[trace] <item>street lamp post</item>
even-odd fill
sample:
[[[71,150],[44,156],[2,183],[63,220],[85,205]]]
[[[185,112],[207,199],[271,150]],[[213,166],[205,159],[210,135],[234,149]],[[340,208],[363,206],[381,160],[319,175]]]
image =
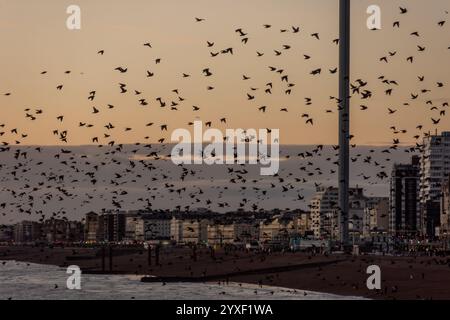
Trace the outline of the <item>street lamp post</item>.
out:
[[[339,190],[340,234],[341,242],[344,246],[349,244],[349,232],[348,228],[349,206],[349,143],[350,129],[349,124],[350,116],[349,112],[350,98],[350,8],[350,0],[340,0],[340,12],[339,61],[339,147],[339,171],[338,175],[339,181]]]

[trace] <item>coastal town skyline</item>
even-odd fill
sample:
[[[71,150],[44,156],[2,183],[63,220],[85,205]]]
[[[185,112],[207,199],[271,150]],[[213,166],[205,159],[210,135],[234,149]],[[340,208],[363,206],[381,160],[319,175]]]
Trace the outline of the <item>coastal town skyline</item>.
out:
[[[450,41],[450,4],[448,0],[318,0],[189,0],[57,0],[0,0],[0,71],[0,275],[0,299],[172,300],[165,304],[156,301],[156,313],[207,317],[221,314],[287,314],[286,304],[275,305],[274,300],[400,300],[449,300],[450,262]]]
[[[355,242],[355,234],[361,239],[381,234],[384,238],[401,236],[414,239],[418,237],[430,239],[442,238],[446,240],[450,227],[448,216],[450,209],[450,160],[450,131],[441,134],[430,136],[424,142],[419,155],[412,154],[405,163],[395,162],[388,173],[382,171],[376,176],[385,181],[390,186],[388,196],[367,196],[364,185],[350,188],[348,197],[350,202],[348,226]],[[183,219],[218,221],[227,221],[227,225],[234,225],[237,221],[232,218],[238,216],[244,220],[253,215],[268,215],[293,214],[302,216],[303,236],[309,235],[319,239],[338,239],[342,236],[338,227],[340,218],[339,214],[338,188],[334,186],[315,182],[315,193],[307,198],[299,193],[294,201],[310,202],[305,209],[295,205],[291,207],[276,207],[269,209],[256,202],[249,206],[253,199],[242,199],[239,207],[234,207],[224,200],[223,202],[207,199],[203,207],[201,199],[185,187],[177,189],[175,185],[167,183],[166,175],[165,186],[171,194],[177,192],[182,200],[181,194],[188,191],[196,201],[187,204],[172,205],[172,208],[154,208],[153,203],[157,197],[151,196],[146,198],[146,206],[132,210],[121,201],[112,200],[112,208],[104,207],[88,213],[80,219],[85,223],[85,236],[77,235],[78,241],[97,241],[103,231],[90,231],[89,220],[91,215],[105,217],[123,217],[123,222],[105,223],[104,230],[114,227],[114,231],[105,232],[105,237],[112,242],[111,234],[116,234],[114,241],[118,242],[126,239],[130,241],[144,241],[147,228],[143,223],[139,237],[133,226],[133,236],[125,235],[130,223],[136,224],[136,219],[158,219],[166,221],[175,219],[175,215],[181,215]],[[66,211],[53,212],[50,219],[46,212],[41,210],[35,212],[41,223],[56,221],[68,226],[70,213]],[[169,240],[178,239],[177,232],[173,232],[171,222],[162,238]],[[21,222],[14,226],[14,240],[27,236],[17,236],[17,229]],[[295,188],[289,184],[283,187],[283,193]],[[93,228],[97,228],[104,223],[96,220]],[[370,179],[369,173],[361,174],[364,180]],[[12,239],[12,232],[8,235],[4,233],[6,239]],[[201,234],[199,230],[198,241],[204,241]],[[218,207],[223,209],[222,214],[214,210]],[[231,234],[229,241],[234,242],[239,236],[234,239]],[[128,216],[133,217],[133,221],[124,220]],[[1,204],[2,209],[6,208],[6,202]],[[296,182],[302,183],[300,178],[295,178]],[[61,190],[67,196],[71,195],[66,191]],[[55,179],[64,180],[63,175]],[[61,231],[62,236],[67,235],[65,231]],[[122,191],[121,195],[125,195],[129,192]],[[370,163],[370,159],[366,158],[365,162]],[[31,215],[32,211],[28,209],[27,213]],[[28,224],[35,225],[31,222],[23,221]],[[87,235],[96,234],[93,238]],[[200,189],[200,195],[205,193]],[[264,196],[268,190],[263,190]],[[272,188],[276,185],[271,182]],[[143,197],[140,201],[145,202]]]

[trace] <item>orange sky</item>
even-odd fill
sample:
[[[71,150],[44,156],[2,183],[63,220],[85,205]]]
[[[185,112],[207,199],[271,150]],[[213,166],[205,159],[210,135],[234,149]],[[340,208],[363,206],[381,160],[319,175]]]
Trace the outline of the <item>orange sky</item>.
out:
[[[0,71],[0,124],[5,124],[0,142],[51,145],[61,143],[51,132],[56,129],[68,131],[68,144],[89,144],[93,137],[99,137],[101,144],[112,140],[123,143],[154,142],[161,138],[168,140],[173,129],[190,127],[186,124],[196,119],[213,122],[213,128],[280,128],[281,144],[337,144],[337,107],[328,97],[337,95],[337,74],[332,75],[327,71],[338,66],[338,47],[331,42],[338,37],[337,0],[251,0],[241,1],[219,0],[138,0],[130,1],[106,0],[50,1],[0,0]],[[402,143],[413,143],[417,124],[423,124],[426,130],[450,129],[450,119],[443,117],[438,127],[432,125],[429,117],[438,118],[442,103],[450,100],[450,59],[449,16],[450,4],[445,0],[371,1],[357,0],[352,9],[352,79],[364,78],[374,95],[369,101],[352,98],[352,130],[357,144],[389,144],[393,137],[390,126],[408,130],[407,134],[399,136]],[[379,4],[382,9],[383,30],[375,32],[367,31],[365,9],[371,4]],[[66,7],[74,3],[81,7],[82,30],[72,32],[66,28]],[[268,66],[280,67],[295,86],[290,96],[285,94],[286,84],[281,82],[279,75],[270,71]],[[382,74],[399,83],[391,97],[385,95],[386,86],[376,79]],[[221,55],[211,59],[210,52],[233,46],[235,55]],[[25,117],[25,108],[44,110],[33,122]],[[179,99],[172,89],[177,89],[184,99],[174,112],[170,110],[170,102]],[[244,46],[235,30],[240,27],[248,34],[249,42]],[[422,88],[432,90],[411,102],[410,93],[419,93]],[[388,64],[378,61],[390,51],[397,51]],[[273,95],[266,95],[264,91],[268,82],[274,82]],[[121,94],[117,83],[127,83],[128,94]],[[314,126],[305,125],[304,112],[314,119]],[[205,78],[200,71],[209,67],[214,76]],[[155,100],[160,96],[169,105],[162,109]],[[127,67],[129,71],[123,75],[113,69],[119,66]],[[399,15],[399,6],[406,6],[410,11],[405,15]],[[322,75],[313,77],[308,73],[322,67]],[[91,102],[87,98],[91,90],[97,90],[95,100]],[[396,20],[401,20],[401,29],[393,29],[391,23]],[[93,124],[93,128],[78,128],[79,122]],[[291,26],[301,26],[300,34],[292,34]],[[431,111],[426,100],[432,100],[438,111]],[[146,78],[146,69],[155,72],[155,77]],[[320,34],[320,42],[309,35],[316,31]],[[103,126],[111,122],[116,128],[108,131]],[[139,98],[145,98],[149,105],[139,106]],[[160,132],[160,124],[167,124],[169,131]],[[305,97],[312,97],[313,105],[305,105]],[[368,111],[359,111],[360,103],[369,106]],[[258,106],[267,106],[267,113],[258,112]],[[415,59],[414,64],[408,63],[405,58],[412,55]],[[417,45],[426,46],[425,52],[417,52]],[[442,28],[437,25],[440,20],[449,20]],[[417,75],[425,75],[425,82],[419,83]],[[399,111],[389,117],[388,107]],[[420,31],[420,38],[410,36],[413,31]],[[255,100],[247,101],[247,92],[255,96]],[[204,22],[196,23],[194,17],[206,18]],[[445,83],[444,88],[436,88],[437,81]],[[221,124],[219,118],[227,117],[227,125]],[[19,135],[9,133],[12,128],[18,128]],[[208,48],[205,41],[215,42],[214,47]],[[200,106],[200,111],[192,112],[192,105]],[[154,48],[143,47],[144,42],[150,42]],[[60,115],[65,115],[62,123],[55,118]],[[291,45],[291,50],[282,50],[283,45]],[[263,52],[265,56],[257,58],[256,51]],[[155,58],[162,58],[161,64],[155,65]],[[57,92],[56,85],[64,85],[63,90]],[[99,114],[91,114],[94,106],[99,110]],[[311,55],[311,60],[304,60],[303,54]],[[264,29],[262,24],[271,24],[272,28]],[[96,54],[101,49],[106,50],[103,56]],[[282,51],[282,56],[276,56],[274,50]],[[252,79],[241,80],[244,73]],[[189,78],[182,78],[182,73],[191,74]],[[136,96],[134,90],[142,91],[142,95]],[[155,123],[151,128],[144,125],[150,122]],[[107,104],[115,105],[115,109],[108,109]],[[110,134],[111,138],[103,138],[104,133]],[[210,84],[215,90],[205,90]],[[288,109],[287,113],[279,111],[284,107]],[[284,27],[290,32],[280,33]],[[21,133],[29,135],[21,139]]]

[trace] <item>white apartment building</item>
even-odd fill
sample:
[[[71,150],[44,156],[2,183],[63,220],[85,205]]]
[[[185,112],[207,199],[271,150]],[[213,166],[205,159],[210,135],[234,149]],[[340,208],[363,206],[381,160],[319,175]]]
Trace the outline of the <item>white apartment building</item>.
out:
[[[311,210],[311,228],[316,238],[336,240],[340,238],[339,232],[340,228],[340,220],[338,206],[338,189],[334,187],[318,188],[317,192],[312,199],[310,204]],[[363,235],[365,210],[374,206],[379,200],[379,198],[371,198],[364,196],[362,188],[355,187],[349,189],[349,233],[352,240],[359,241]]]
[[[316,238],[324,237],[329,238],[335,236],[338,229],[338,225],[336,225],[336,221],[338,201],[338,189],[333,187],[327,188],[318,188],[316,193],[312,199],[310,203],[311,213],[311,228]]]
[[[302,212],[304,213],[300,213],[300,214],[296,220],[297,226],[297,232],[302,236],[304,236],[308,234],[311,230],[311,217],[310,213],[308,213]]]
[[[349,214],[349,231],[350,235],[354,240],[358,240],[362,237],[363,231],[363,227],[364,215],[366,208],[370,208],[373,202],[372,198],[368,198],[363,195],[363,189],[350,189],[349,205],[350,209]]]
[[[423,149],[420,162],[420,191],[419,195],[420,201],[422,224],[422,232],[427,235],[433,236],[437,227],[439,227],[440,221],[440,201],[443,181],[448,178],[450,171],[450,132],[442,132],[442,135],[430,135],[424,138],[423,145]]]
[[[125,240],[130,241],[140,241],[144,240],[143,233],[143,228],[144,224],[142,218],[137,216],[131,215],[127,215],[125,219]]]
[[[18,243],[24,243],[28,242],[37,241],[41,237],[42,233],[41,225],[39,223],[32,221],[23,221],[16,224],[15,223],[14,230],[14,241]]]
[[[171,235],[171,220],[162,216],[149,214],[145,214],[127,213],[125,219],[125,240],[130,241],[162,240],[170,239]]]
[[[385,197],[380,197],[378,198],[370,198],[370,202],[368,206],[364,209],[363,228],[363,237],[367,239],[375,235],[387,235],[389,228],[389,198]]]
[[[169,229],[170,231],[170,239],[178,243],[185,243],[183,244],[192,243],[203,243],[207,241],[207,228],[209,221],[202,219],[201,220],[195,219],[180,219],[175,217],[168,221],[170,221]]]
[[[278,219],[272,219],[274,220],[269,220],[261,221],[259,226],[259,230],[260,234],[259,233],[259,238],[262,243],[273,240],[278,234],[281,227],[280,223],[279,223]]]
[[[297,229],[296,226],[296,221],[292,220],[288,220],[279,218],[278,216],[273,219],[265,220],[260,222],[259,227],[259,238],[260,242],[264,243],[269,241],[286,240],[288,239],[290,235],[295,234]]]
[[[207,227],[207,243],[210,245],[218,245],[233,244],[234,242],[235,236],[234,232],[235,228],[234,229],[234,224],[230,223],[231,224],[209,224]]]
[[[235,241],[238,242],[242,242],[240,243],[255,241],[259,240],[259,221],[238,221],[234,223],[234,233]]]
[[[169,219],[146,217],[144,215],[143,219],[143,230],[144,240],[167,240],[171,239],[171,220]]]

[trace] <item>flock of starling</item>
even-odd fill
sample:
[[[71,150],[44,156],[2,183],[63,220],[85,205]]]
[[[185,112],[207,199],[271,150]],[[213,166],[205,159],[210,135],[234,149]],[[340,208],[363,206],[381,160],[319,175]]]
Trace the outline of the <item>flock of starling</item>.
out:
[[[147,108],[150,120],[155,108],[166,113],[166,117],[147,122],[145,126],[157,128],[160,136],[145,136],[133,145],[117,143],[125,132],[136,130],[130,126],[125,127],[108,119],[108,111],[118,107],[113,101],[103,107],[96,104],[97,90],[86,92],[86,98],[92,105],[91,113],[96,121],[76,119],[63,112],[54,118],[55,128],[48,128],[54,136],[56,147],[27,146],[27,127],[18,128],[14,123],[3,123],[0,118],[0,191],[0,214],[7,219],[19,213],[43,220],[50,217],[66,218],[69,213],[85,214],[92,204],[101,204],[102,210],[139,208],[144,209],[157,209],[154,202],[166,209],[186,211],[201,207],[229,211],[239,209],[254,211],[262,209],[264,201],[269,202],[274,193],[279,193],[297,207],[308,207],[308,198],[304,193],[305,185],[314,183],[314,187],[333,183],[333,179],[323,177],[336,175],[338,162],[338,146],[319,145],[304,147],[301,152],[291,153],[292,149],[281,147],[280,172],[273,177],[261,177],[253,174],[253,169],[245,165],[218,166],[214,170],[205,166],[175,165],[170,161],[171,144],[169,140],[171,129],[170,119],[176,116],[176,111],[190,109],[193,119],[202,115],[203,107],[183,96],[183,88],[174,88],[170,96],[149,99],[143,91],[126,82],[128,67],[124,65],[115,65],[110,67],[121,76],[117,86],[117,93],[135,97],[136,104],[126,108]],[[448,93],[447,84],[441,79],[429,79],[418,71],[416,81],[420,89],[411,89],[410,96],[404,99],[403,106],[386,105],[386,117],[393,117],[415,102],[423,102],[423,107],[429,109],[429,117],[416,125],[414,132],[394,124],[389,129],[392,134],[392,144],[382,148],[368,148],[362,153],[352,141],[351,168],[366,185],[387,183],[391,163],[397,153],[416,154],[422,149],[422,139],[430,134],[425,128],[435,128],[444,121],[449,103],[444,99],[433,100],[430,96],[443,97]],[[288,96],[299,89],[286,68],[272,65],[261,66],[273,74],[272,78],[258,86],[250,74],[238,75],[245,89],[242,99],[254,109],[254,117],[268,116],[278,112],[297,118],[305,133],[310,126],[320,126],[320,117],[313,117],[312,112],[299,112],[290,106],[274,107],[260,102],[275,92]],[[406,30],[404,41],[415,43],[417,51],[406,53],[394,47],[376,62],[380,68],[402,59],[412,65],[428,50],[420,30]],[[210,39],[205,39],[205,49],[211,59],[220,59],[221,55],[239,60],[239,52],[246,50],[253,36],[242,27],[231,31],[235,36],[235,45],[222,47]],[[352,108],[361,112],[370,109],[368,105],[375,93],[368,79],[351,80],[351,101],[362,101],[358,106],[352,102]],[[85,143],[95,145],[86,148],[66,146],[74,134],[64,126],[68,123],[76,123],[79,130],[102,129],[102,135],[94,135]],[[315,41],[329,41],[329,45],[337,48],[340,39],[328,39],[320,34],[307,32],[302,26],[288,26],[277,30],[281,37],[285,34],[311,38]],[[214,80],[217,71],[206,63],[205,67],[195,74],[180,71],[178,76],[186,81],[194,77],[203,77],[211,83],[205,88],[205,94],[216,91]],[[264,56],[273,55],[281,60],[285,53],[297,49],[291,42],[269,51],[257,50],[253,56],[264,61]],[[402,85],[398,79],[382,75],[376,79],[385,89],[381,94],[387,99]],[[45,107],[25,107],[22,114],[29,122],[39,122],[46,114]],[[335,76],[337,81],[338,67],[311,67],[308,77]],[[232,124],[232,114],[205,121],[206,127]],[[331,106],[320,112],[335,115],[340,109],[340,98],[329,96]],[[399,19],[392,23],[393,32],[403,30],[402,17],[409,13],[407,8],[399,8]],[[441,32],[439,40],[448,35],[446,19],[435,22],[435,32]],[[304,97],[305,108],[317,111],[321,106],[315,105],[313,97]],[[3,93],[2,106],[5,113],[9,97],[21,93],[11,90]],[[108,54],[108,49],[96,48],[92,53],[98,60]],[[194,18],[192,22],[198,27],[208,28],[208,19]],[[142,76],[149,78],[158,77],[157,70],[142,70]],[[141,41],[141,50],[155,50],[151,41]],[[64,94],[64,81],[55,85],[55,94]],[[260,27],[264,33],[277,28],[270,24],[265,24]],[[307,63],[314,58],[309,54],[302,52],[300,58]],[[153,65],[165,64],[164,56],[153,59]],[[405,147],[402,141],[414,138],[416,145]],[[296,164],[290,168],[282,167],[285,160]],[[231,189],[236,191],[231,200],[225,199]],[[219,181],[213,170],[221,171],[223,179]],[[40,76],[45,77],[49,71],[43,69]],[[64,72],[70,77],[71,69]],[[450,58],[450,46],[446,49]],[[440,61],[444,67],[449,63]],[[194,123],[188,121],[187,127]],[[135,194],[129,190],[137,190]]]

